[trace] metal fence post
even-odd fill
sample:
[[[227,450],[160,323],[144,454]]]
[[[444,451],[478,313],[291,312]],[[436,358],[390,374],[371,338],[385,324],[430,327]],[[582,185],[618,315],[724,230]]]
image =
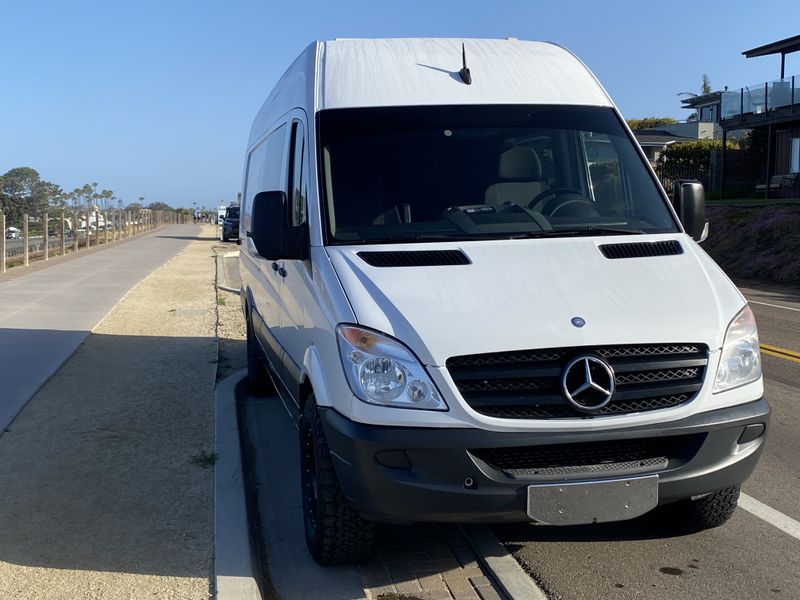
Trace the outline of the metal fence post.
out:
[[[103,211],[104,219],[105,232],[104,233],[104,243],[107,244],[109,243],[108,227],[109,225],[108,219],[108,215],[107,211]]]
[[[63,209],[60,214],[61,219],[60,238],[60,253],[63,257],[66,253],[66,243],[65,236],[66,232],[65,219],[65,214]]]
[[[44,260],[47,261],[49,260],[49,219],[48,214],[49,213],[45,212],[42,219],[43,225],[43,238],[44,246],[43,250],[44,254]]]
[[[77,211],[73,211],[72,235],[73,241],[73,250],[77,253],[79,249],[78,231],[79,223],[79,214]]]
[[[6,236],[5,238],[6,222],[5,214],[0,210],[0,273],[6,273]]]
[[[29,219],[27,213],[23,215],[23,263],[25,267],[29,267]]]

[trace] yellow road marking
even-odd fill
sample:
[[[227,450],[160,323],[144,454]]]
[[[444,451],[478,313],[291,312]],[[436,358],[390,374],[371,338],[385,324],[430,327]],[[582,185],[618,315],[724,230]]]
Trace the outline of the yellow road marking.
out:
[[[764,344],[760,345],[762,353],[794,362],[800,364],[800,353],[780,347]]]

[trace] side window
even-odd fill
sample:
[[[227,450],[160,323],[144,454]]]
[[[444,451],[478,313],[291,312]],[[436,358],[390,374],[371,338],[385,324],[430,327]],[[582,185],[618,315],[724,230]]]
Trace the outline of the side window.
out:
[[[291,166],[291,170],[289,182],[289,193],[291,221],[293,226],[300,225],[306,221],[306,186],[304,180],[303,165],[304,167],[304,128],[301,122],[297,121],[293,123]]]
[[[252,150],[249,156],[247,172],[245,183],[245,213],[244,226],[247,231],[250,227],[250,209],[253,199],[258,192],[279,190],[283,188],[283,183],[281,178],[287,126],[284,124],[271,133],[268,137]]]
[[[608,135],[588,132],[583,132],[583,140],[588,166],[593,196],[603,214],[620,216],[626,214],[627,208],[626,196],[621,173],[619,156],[615,147]]]

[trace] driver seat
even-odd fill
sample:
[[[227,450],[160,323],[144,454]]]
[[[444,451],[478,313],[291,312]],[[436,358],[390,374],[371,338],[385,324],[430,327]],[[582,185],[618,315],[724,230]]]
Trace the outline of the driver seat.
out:
[[[499,158],[498,165],[498,182],[491,185],[485,191],[485,203],[491,205],[499,205],[512,202],[527,208],[532,200],[549,187],[543,177],[541,160],[536,152],[530,147],[516,146],[502,153]]]

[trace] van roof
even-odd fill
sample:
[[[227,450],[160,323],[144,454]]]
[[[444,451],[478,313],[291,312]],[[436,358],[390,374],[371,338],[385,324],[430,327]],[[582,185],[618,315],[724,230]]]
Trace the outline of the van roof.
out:
[[[548,42],[523,41],[515,39],[490,39],[397,38],[393,39],[340,39],[312,43],[289,67],[264,104],[254,123],[250,142],[254,142],[276,119],[297,106],[313,112],[329,109],[380,106],[514,104],[559,104],[613,106],[610,98],[586,66],[568,50]],[[462,66],[462,43],[465,49],[467,65],[472,75],[472,85],[465,84],[457,74]]]

